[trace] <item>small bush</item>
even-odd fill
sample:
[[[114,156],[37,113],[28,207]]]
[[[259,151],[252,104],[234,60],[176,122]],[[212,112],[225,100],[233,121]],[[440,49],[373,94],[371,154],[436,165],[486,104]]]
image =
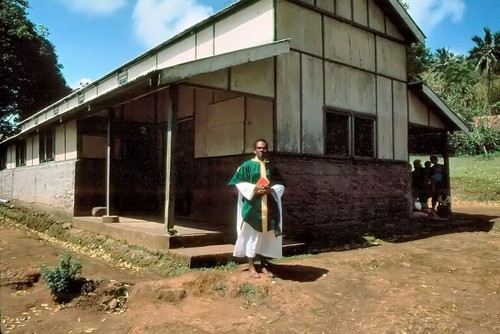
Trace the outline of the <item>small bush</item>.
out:
[[[76,280],[76,275],[81,272],[82,267],[81,263],[78,259],[73,262],[71,252],[66,251],[59,256],[59,264],[52,269],[43,264],[41,271],[41,275],[53,295],[56,295],[67,290],[68,286],[74,281]]]
[[[458,156],[464,155],[475,156],[473,155],[489,154],[500,150],[500,130],[481,126],[479,127],[473,127],[472,131],[468,134],[461,132],[454,133],[449,140],[449,148],[451,152]]]

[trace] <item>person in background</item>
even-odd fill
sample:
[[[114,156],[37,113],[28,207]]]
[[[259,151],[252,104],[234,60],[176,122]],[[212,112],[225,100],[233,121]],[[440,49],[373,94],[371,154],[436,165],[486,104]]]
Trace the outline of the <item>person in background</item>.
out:
[[[436,210],[437,203],[437,199],[441,192],[444,186],[445,178],[445,173],[444,166],[438,163],[438,158],[434,155],[430,156],[430,161],[432,165],[431,170],[431,174],[430,179],[432,191],[432,200],[431,198],[432,205],[432,209]]]
[[[413,161],[413,166],[414,168],[412,172],[412,178],[413,196],[418,198],[419,200],[423,200],[424,195],[423,190],[424,192],[424,184],[425,170],[421,164],[421,160],[417,159]]]
[[[451,204],[452,202],[448,189],[442,188],[439,195],[437,198],[437,209],[436,209],[438,217],[446,218],[450,217],[451,213]]]
[[[273,273],[268,269],[271,265],[267,258],[282,258],[282,211],[281,198],[284,192],[284,185],[274,184],[267,159],[268,151],[268,142],[262,138],[255,141],[253,151],[255,155],[253,159],[244,162],[237,170],[228,184],[236,187],[238,191],[238,198],[236,228],[238,234],[233,254],[236,257],[248,257],[248,270],[251,278],[258,278],[259,274],[255,266],[255,260],[259,257],[263,275],[273,278]]]

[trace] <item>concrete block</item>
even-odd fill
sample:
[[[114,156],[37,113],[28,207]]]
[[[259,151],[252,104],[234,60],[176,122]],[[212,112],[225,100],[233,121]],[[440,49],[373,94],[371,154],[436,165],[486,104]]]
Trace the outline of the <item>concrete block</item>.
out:
[[[117,223],[119,222],[119,218],[120,217],[111,215],[109,216],[106,215],[102,216],[102,222],[105,223]]]

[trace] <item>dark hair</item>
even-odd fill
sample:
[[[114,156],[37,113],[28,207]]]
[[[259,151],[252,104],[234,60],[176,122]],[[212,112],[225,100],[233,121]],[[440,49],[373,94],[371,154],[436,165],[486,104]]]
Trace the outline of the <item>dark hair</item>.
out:
[[[269,148],[268,142],[264,139],[260,138],[261,139],[258,139],[254,142],[253,147],[255,149],[257,145],[258,142],[264,142],[266,144],[266,148]]]

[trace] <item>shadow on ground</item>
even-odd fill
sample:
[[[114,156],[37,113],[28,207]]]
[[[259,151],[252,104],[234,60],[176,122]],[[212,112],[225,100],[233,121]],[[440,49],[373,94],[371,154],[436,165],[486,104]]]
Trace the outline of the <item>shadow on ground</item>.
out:
[[[317,280],[328,273],[329,271],[323,268],[319,268],[310,266],[303,265],[283,264],[279,264],[272,267],[272,271],[275,276],[280,279],[301,282],[313,282]]]
[[[329,240],[328,245],[315,245],[314,242],[306,241],[308,253],[319,253],[333,251],[342,251],[379,246],[383,242],[399,243],[422,239],[440,235],[467,232],[481,232],[500,231],[500,216],[492,214],[456,212],[448,220],[438,220],[425,218],[409,219],[406,223],[387,225],[381,228],[353,229],[356,233],[346,234],[339,233],[338,238]]]
[[[379,239],[389,242],[403,242],[426,238],[439,235],[455,233],[470,232],[488,232],[495,229],[496,223],[500,222],[499,216],[495,216],[483,214],[461,213],[454,213],[450,219],[446,220],[420,219],[410,220],[408,227],[397,230],[396,229],[385,231],[379,235]]]

